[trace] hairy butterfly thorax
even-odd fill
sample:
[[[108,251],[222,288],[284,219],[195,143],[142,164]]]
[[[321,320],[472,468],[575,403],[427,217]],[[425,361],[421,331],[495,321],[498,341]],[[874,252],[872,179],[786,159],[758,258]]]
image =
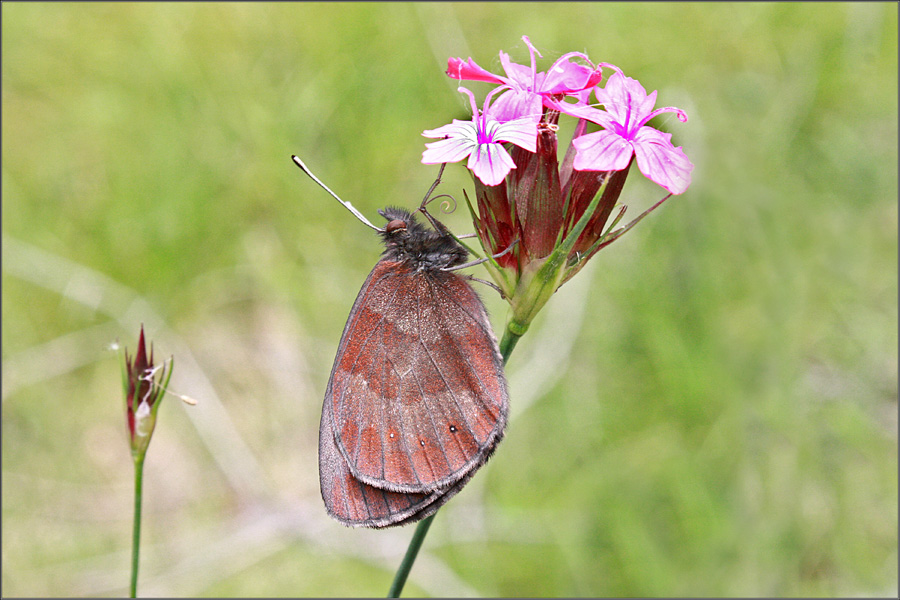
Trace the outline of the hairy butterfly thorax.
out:
[[[414,271],[446,269],[464,264],[469,252],[457,242],[445,228],[441,231],[432,231],[416,221],[412,213],[404,209],[395,207],[388,207],[379,212],[388,222],[381,234],[386,247],[383,255],[386,259],[407,263]],[[436,226],[443,227],[439,222],[435,221]]]

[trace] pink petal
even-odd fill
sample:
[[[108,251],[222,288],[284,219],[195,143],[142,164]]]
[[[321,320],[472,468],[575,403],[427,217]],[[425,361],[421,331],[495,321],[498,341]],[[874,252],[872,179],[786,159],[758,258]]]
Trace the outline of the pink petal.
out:
[[[581,91],[587,87],[592,87],[599,80],[601,73],[600,69],[595,70],[583,65],[567,61],[563,62],[557,61],[547,72],[541,87],[541,92],[553,94]]]
[[[607,129],[614,129],[616,126],[616,121],[608,112],[594,108],[588,105],[570,104],[562,104],[561,106],[565,109],[565,113],[580,119],[585,119],[598,124]]]
[[[501,122],[509,121],[527,116],[535,125],[540,120],[542,113],[541,102],[541,95],[528,91],[511,89],[502,94],[491,106],[489,112],[490,116]]]
[[[608,80],[605,88],[596,90],[596,98],[614,118],[618,122],[627,128],[632,125],[638,123],[653,110],[656,102],[656,91],[648,95],[642,85],[635,79],[628,77],[617,71]]]
[[[580,92],[572,92],[566,95],[562,100],[550,95],[543,95],[543,105],[548,108],[578,118],[577,111],[586,106],[586,101],[592,90],[584,90]],[[574,100],[573,103],[565,100],[570,99]]]
[[[495,75],[478,66],[470,57],[467,62],[463,62],[461,58],[449,58],[446,74],[452,78],[462,80],[466,80],[483,81],[493,83],[506,83],[506,78]]]
[[[515,168],[515,164],[506,150],[499,144],[481,144],[476,151],[471,154],[467,166],[485,185],[494,186],[500,184],[512,168]]]
[[[674,194],[681,194],[687,189],[691,182],[691,173],[693,165],[684,153],[681,147],[673,147],[671,140],[671,134],[661,132],[649,127],[643,127],[638,131],[633,144],[639,169],[644,175]]]
[[[421,162],[424,164],[435,164],[455,162],[460,160],[470,155],[477,146],[476,140],[456,137],[458,138],[448,138],[425,144],[427,149],[423,153]]]
[[[529,117],[518,119],[500,124],[493,133],[492,140],[498,142],[510,142],[532,153],[536,152],[537,136],[537,128],[535,122]]]
[[[518,64],[511,61],[508,54],[501,51],[500,56],[501,64],[508,77],[508,82],[516,83],[514,87],[531,90],[533,87],[533,74],[532,67]]]
[[[575,139],[572,143],[578,152],[575,157],[573,165],[575,170],[602,171],[618,171],[627,167],[634,151],[631,143],[612,131],[608,130],[602,130],[594,133],[584,135]]]
[[[425,137],[435,138],[452,137],[459,137],[474,136],[474,124],[470,121],[462,121],[455,118],[452,123],[440,127],[432,130],[426,130],[421,134]]]

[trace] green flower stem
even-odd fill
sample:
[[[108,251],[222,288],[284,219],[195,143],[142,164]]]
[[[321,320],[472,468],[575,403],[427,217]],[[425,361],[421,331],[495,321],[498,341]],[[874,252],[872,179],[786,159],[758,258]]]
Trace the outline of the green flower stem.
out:
[[[515,336],[508,342],[514,346],[518,338],[524,335],[535,316],[555,292],[561,283],[567,258],[567,254],[558,249],[545,258],[532,261],[525,269],[511,300],[511,315],[507,328],[507,335]]]
[[[135,472],[135,489],[134,512],[133,527],[132,550],[132,567],[131,571],[130,598],[136,598],[137,582],[139,562],[140,531],[141,527],[142,497],[142,486],[144,455],[134,456]]]
[[[388,598],[399,598],[417,555],[436,513],[421,521],[418,525],[408,547],[407,551],[402,562],[398,569],[388,594]]]
[[[388,593],[388,598],[399,598],[401,593],[421,546],[434,518],[437,513],[435,513],[419,522],[411,540],[404,558],[399,567]],[[500,350],[504,363],[508,362],[509,357],[522,334],[516,333],[508,326],[499,345]],[[134,569],[136,574],[136,562]]]
[[[524,333],[516,333],[508,326],[500,343],[499,348],[505,365],[508,361],[511,354],[518,341]]]

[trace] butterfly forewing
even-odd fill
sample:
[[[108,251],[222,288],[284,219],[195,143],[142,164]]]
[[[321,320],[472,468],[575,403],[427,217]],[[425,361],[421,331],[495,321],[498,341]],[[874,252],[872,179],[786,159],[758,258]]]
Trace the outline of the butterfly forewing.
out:
[[[325,398],[337,426],[333,430],[335,445],[352,475],[363,483],[397,492],[426,493],[454,485],[488,459],[506,424],[508,402],[501,359],[480,298],[461,277],[446,271],[413,271],[407,264],[384,259],[376,265],[359,294],[346,326]]]
[[[437,323],[439,351],[430,353],[430,359],[434,361],[448,387],[460,413],[461,421],[466,425],[480,447],[497,434],[498,424],[501,428],[505,425],[508,409],[508,398],[502,371],[502,359],[489,326],[483,305],[471,287],[461,278],[451,273],[440,272],[429,279],[428,293],[432,300],[428,306],[438,314],[423,323],[423,330]]]

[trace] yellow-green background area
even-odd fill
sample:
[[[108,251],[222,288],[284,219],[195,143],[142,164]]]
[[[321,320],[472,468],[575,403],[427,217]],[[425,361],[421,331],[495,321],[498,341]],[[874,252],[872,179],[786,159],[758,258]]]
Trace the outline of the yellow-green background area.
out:
[[[501,72],[498,50],[528,63],[523,33],[544,53],[541,69],[569,50],[617,65],[659,95],[658,106],[679,106],[690,115],[686,124],[668,114],[655,120],[695,162],[692,186],[607,249],[556,294],[520,342],[508,366],[513,415],[495,456],[437,516],[405,591],[412,596],[832,596],[897,594],[898,197],[896,4],[402,4],[2,4],[2,591],[4,595],[113,596],[127,594],[132,506],[132,474],[115,340],[133,352],[143,322],[158,358],[175,355],[174,391],[199,399],[195,408],[167,396],[146,461],[141,594],[160,596],[383,596],[414,529],[348,530],[326,517],[317,486],[317,434],[322,398],[344,322],[357,291],[382,250],[377,237],[306,177],[289,160],[295,152],[330,186],[374,221],[385,204],[416,207],[438,168],[419,164],[427,130],[469,115],[468,103],[445,73],[447,56],[473,57],[482,67]],[[461,195],[473,182],[462,164],[450,166],[442,189],[462,202],[446,222],[459,234],[473,230]],[[665,193],[634,169],[621,199],[635,216]],[[480,287],[497,331],[504,328],[507,305],[488,287]]]

